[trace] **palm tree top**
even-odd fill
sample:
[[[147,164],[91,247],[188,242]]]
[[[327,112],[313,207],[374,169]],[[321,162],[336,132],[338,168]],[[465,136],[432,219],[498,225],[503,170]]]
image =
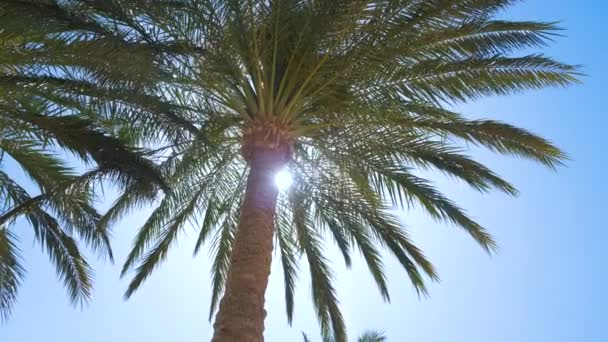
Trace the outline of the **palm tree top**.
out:
[[[426,294],[425,279],[438,280],[436,271],[388,208],[418,205],[436,219],[458,225],[490,253],[497,245],[488,232],[424,177],[424,170],[437,169],[483,192],[496,189],[515,196],[518,192],[511,184],[467,154],[466,142],[503,154],[526,158],[553,168],[565,161],[565,154],[551,142],[524,129],[494,120],[473,120],[449,109],[451,104],[577,82],[578,68],[539,54],[520,53],[545,47],[560,30],[553,22],[495,20],[498,13],[517,1],[509,0],[383,0],[294,0],[28,1],[11,0],[4,3],[0,42],[14,46],[1,52],[7,66],[0,70],[0,85],[21,89],[96,122],[130,143],[152,148],[172,192],[159,197],[159,204],[139,232],[123,269],[123,275],[135,267],[135,276],[125,296],[129,297],[164,259],[184,226],[191,222],[200,230],[194,254],[208,241],[213,252],[211,317],[223,292],[248,169],[248,150],[257,144],[284,149],[295,185],[279,199],[274,232],[284,272],[288,321],[292,319],[299,259],[302,255],[310,266],[313,300],[324,335],[332,333],[340,341],[347,338],[329,263],[323,253],[323,239],[332,238],[349,266],[353,251],[360,251],[385,301],[390,299],[380,249],[385,248],[398,259],[418,293]],[[102,220],[110,222],[142,203],[150,203],[149,191],[131,184]]]

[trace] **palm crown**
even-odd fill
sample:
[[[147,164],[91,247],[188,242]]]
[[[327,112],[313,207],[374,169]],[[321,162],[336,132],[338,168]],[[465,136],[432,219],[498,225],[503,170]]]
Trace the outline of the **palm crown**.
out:
[[[323,332],[344,341],[346,335],[328,260],[323,255],[322,240],[331,236],[349,266],[353,250],[360,251],[384,299],[389,297],[380,250],[385,247],[399,260],[417,291],[426,293],[425,278],[438,279],[435,270],[388,209],[418,204],[434,217],[461,227],[489,252],[496,246],[487,231],[419,174],[426,169],[436,169],[463,181],[481,192],[495,189],[516,195],[514,187],[491,170],[466,155],[462,142],[478,144],[498,153],[527,158],[553,168],[564,160],[564,154],[548,141],[525,130],[493,120],[471,120],[446,108],[450,103],[576,82],[577,68],[538,54],[513,56],[516,51],[544,46],[558,30],[554,23],[505,21],[492,18],[515,0],[322,0],[261,0],[61,1],[7,1],[4,5],[2,37],[18,33],[24,37],[7,55],[9,68],[0,72],[27,93],[36,90],[36,97],[68,109],[74,115],[90,118],[127,142],[152,147],[171,188],[138,233],[122,273],[136,266],[136,273],[125,296],[130,296],[161,262],[185,225],[192,221],[200,231],[194,254],[208,241],[213,252],[212,277],[213,289],[211,315],[215,312],[226,286],[252,156],[256,149],[278,150],[286,156],[279,164],[289,167],[295,184],[277,200],[273,229],[284,272],[288,320],[292,318],[299,257],[303,254],[310,268],[313,300]],[[150,190],[135,182],[126,189],[103,219],[108,224],[142,203],[150,203]]]

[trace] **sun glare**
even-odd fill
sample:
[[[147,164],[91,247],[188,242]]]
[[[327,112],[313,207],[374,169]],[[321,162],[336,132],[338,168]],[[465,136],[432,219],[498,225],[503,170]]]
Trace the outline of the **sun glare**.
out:
[[[280,171],[275,175],[275,183],[279,190],[280,191],[284,191],[288,189],[291,185],[293,183],[293,179],[291,174],[288,169],[284,169]]]

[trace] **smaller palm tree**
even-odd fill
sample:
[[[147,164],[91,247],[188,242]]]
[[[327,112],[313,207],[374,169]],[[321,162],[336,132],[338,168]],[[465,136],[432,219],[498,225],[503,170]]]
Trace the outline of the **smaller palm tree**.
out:
[[[368,330],[363,333],[357,340],[357,342],[383,342],[387,341],[387,339],[383,332],[381,332],[374,330]],[[331,337],[324,337],[322,342],[335,342],[335,339]],[[304,342],[312,342],[307,335],[303,333]]]

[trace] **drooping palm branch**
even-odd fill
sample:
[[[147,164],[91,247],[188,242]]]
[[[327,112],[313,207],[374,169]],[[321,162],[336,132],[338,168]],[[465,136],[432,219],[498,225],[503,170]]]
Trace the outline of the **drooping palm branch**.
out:
[[[39,141],[31,140],[26,137],[8,134],[7,129],[2,129],[3,135],[0,139],[0,150],[3,155],[2,159],[12,159],[16,164],[0,171],[0,318],[7,319],[16,300],[18,288],[24,276],[24,272],[19,251],[16,245],[19,233],[13,224],[17,218],[22,217],[26,219],[33,230],[37,241],[46,251],[66,289],[72,302],[81,304],[90,298],[92,287],[92,269],[76,244],[76,236],[102,255],[112,258],[112,253],[109,243],[108,231],[98,225],[100,216],[92,206],[93,197],[89,182],[79,177],[57,156],[45,151]],[[39,195],[33,195],[11,177],[20,166],[39,188]],[[4,161],[0,165],[5,166]]]
[[[303,255],[310,268],[313,301],[323,333],[345,341],[345,325],[340,312],[329,260],[323,255],[323,240],[333,239],[349,266],[354,251],[360,251],[385,301],[390,299],[380,251],[386,249],[398,259],[418,293],[426,293],[425,279],[439,278],[431,264],[411,241],[405,228],[387,210],[393,206],[419,205],[433,217],[462,228],[490,253],[496,245],[487,231],[423,177],[426,169],[437,169],[483,192],[496,189],[515,196],[516,188],[467,154],[466,143],[483,146],[497,153],[530,159],[552,168],[560,165],[566,156],[552,143],[526,130],[493,120],[472,120],[448,109],[449,104],[577,82],[578,69],[540,54],[518,53],[544,47],[560,30],[554,23],[495,20],[497,14],[517,1],[511,0],[224,0],[108,1],[66,0],[4,1],[0,40],[15,46],[7,51],[0,83],[23,90],[58,106],[68,106],[127,141],[144,146],[152,146],[173,191],[162,200],[140,230],[122,271],[124,275],[134,267],[137,273],[127,291],[128,298],[166,257],[168,251],[188,222],[200,229],[195,255],[207,241],[213,250],[211,318],[224,291],[249,167],[241,152],[243,139],[258,126],[289,140],[292,153],[288,167],[295,177],[294,186],[278,200],[274,233],[284,272],[288,321],[292,320],[299,260]],[[149,198],[149,190],[132,183],[102,220],[109,223]],[[11,40],[17,32],[26,38]]]
[[[125,140],[109,134],[106,127],[89,118],[94,109],[92,105],[60,94],[58,90],[44,85],[41,79],[54,79],[61,72],[57,69],[42,77],[44,66],[32,64],[22,70],[18,63],[33,62],[19,57],[28,50],[27,43],[31,36],[26,32],[11,31],[3,20],[6,13],[2,7],[0,42],[0,158],[0,320],[7,319],[16,301],[18,288],[25,274],[17,244],[20,227],[13,224],[22,217],[33,230],[36,240],[48,254],[73,303],[84,303],[90,299],[92,288],[92,270],[79,246],[79,240],[103,256],[113,260],[108,227],[93,206],[95,199],[94,186],[101,180],[109,180],[120,186],[138,186],[147,196],[152,197],[158,189],[169,190],[156,166],[140,150],[129,147]],[[89,166],[83,174],[75,171],[79,162]],[[28,176],[31,182],[19,182],[20,174]],[[28,77],[23,72],[28,68],[32,68]]]
[[[142,188],[152,197],[155,189],[165,186],[160,174],[152,163],[139,154],[131,150],[118,139],[108,136],[85,120],[73,115],[55,116],[39,109],[31,117],[25,112],[19,113],[15,103],[10,103],[11,97],[0,96],[0,180],[0,317],[3,321],[8,317],[16,300],[17,290],[25,274],[16,243],[20,234],[14,224],[18,218],[24,218],[33,230],[36,239],[47,252],[68,292],[71,302],[82,304],[90,299],[92,288],[92,270],[77,244],[78,239],[101,255],[113,260],[108,228],[93,205],[95,200],[94,187],[99,180],[109,178],[117,184],[146,184]],[[60,152],[62,148],[73,153],[83,161],[93,160],[95,167],[83,174],[77,174],[70,164],[71,158]],[[20,184],[16,179],[19,173],[26,174],[37,189],[29,190],[27,182]],[[150,175],[159,177],[150,182]]]

